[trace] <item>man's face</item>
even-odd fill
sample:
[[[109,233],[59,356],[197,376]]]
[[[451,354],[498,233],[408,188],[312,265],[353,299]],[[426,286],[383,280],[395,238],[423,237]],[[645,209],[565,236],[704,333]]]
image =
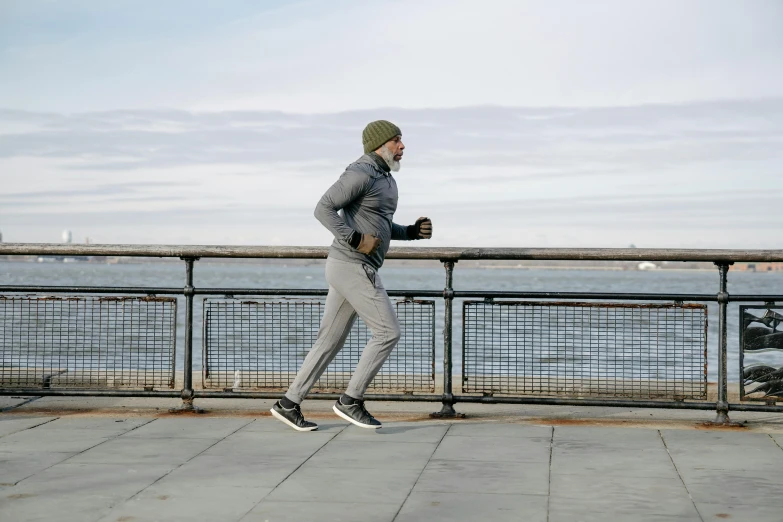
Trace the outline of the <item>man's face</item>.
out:
[[[402,158],[405,147],[401,139],[401,136],[397,136],[386,142],[384,146],[393,154],[393,159],[399,162]]]

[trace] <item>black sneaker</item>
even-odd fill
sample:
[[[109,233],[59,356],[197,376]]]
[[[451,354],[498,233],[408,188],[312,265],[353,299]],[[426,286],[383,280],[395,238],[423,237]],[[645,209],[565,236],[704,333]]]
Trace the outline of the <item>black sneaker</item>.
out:
[[[364,401],[359,401],[351,405],[346,405],[338,400],[333,407],[333,410],[337,415],[359,427],[370,429],[377,429],[382,427],[382,424],[367,411],[364,406]]]
[[[278,400],[273,406],[270,411],[274,417],[298,431],[313,431],[318,429],[317,424],[305,420],[298,404],[294,408],[288,409],[284,408]]]

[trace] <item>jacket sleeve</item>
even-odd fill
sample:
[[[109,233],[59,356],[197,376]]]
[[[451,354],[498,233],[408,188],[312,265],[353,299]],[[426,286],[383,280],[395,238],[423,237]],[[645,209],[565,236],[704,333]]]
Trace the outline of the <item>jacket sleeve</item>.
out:
[[[365,194],[369,187],[371,179],[367,174],[347,169],[342,175],[323,195],[316,206],[314,214],[316,218],[325,227],[338,239],[349,241],[354,231],[349,227],[338,213],[338,211],[348,206],[354,201]]]
[[[410,237],[411,232],[410,227],[392,223],[392,231],[391,240],[412,240],[416,238]]]

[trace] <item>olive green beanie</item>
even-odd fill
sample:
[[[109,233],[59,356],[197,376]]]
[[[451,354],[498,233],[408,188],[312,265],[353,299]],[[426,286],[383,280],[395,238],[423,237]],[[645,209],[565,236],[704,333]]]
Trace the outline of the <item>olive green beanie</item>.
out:
[[[396,136],[401,135],[401,129],[387,120],[378,120],[368,124],[363,131],[362,136],[362,141],[364,149],[364,153],[367,154],[378,149],[382,145]]]

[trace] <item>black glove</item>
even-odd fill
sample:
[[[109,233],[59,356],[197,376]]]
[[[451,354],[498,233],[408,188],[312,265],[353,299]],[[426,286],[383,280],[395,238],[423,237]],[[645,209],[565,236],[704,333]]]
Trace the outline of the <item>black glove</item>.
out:
[[[430,239],[432,236],[432,223],[430,219],[426,217],[420,217],[414,224],[407,227],[407,235],[409,240],[426,239]]]

